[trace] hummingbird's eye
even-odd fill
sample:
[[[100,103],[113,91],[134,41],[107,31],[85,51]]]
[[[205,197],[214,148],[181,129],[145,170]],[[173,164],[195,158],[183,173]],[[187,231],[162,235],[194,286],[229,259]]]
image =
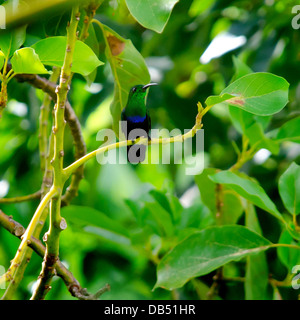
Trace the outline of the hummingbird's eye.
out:
[[[132,89],[133,94],[136,90],[136,88],[134,86]]]

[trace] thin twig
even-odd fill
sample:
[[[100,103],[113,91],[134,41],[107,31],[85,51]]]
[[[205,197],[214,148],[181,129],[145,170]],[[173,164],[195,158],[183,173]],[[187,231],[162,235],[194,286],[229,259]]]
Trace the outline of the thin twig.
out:
[[[8,198],[0,198],[0,204],[4,204],[17,203],[23,202],[31,200],[39,199],[41,196],[41,191],[38,191],[34,193],[29,195],[16,197]]]

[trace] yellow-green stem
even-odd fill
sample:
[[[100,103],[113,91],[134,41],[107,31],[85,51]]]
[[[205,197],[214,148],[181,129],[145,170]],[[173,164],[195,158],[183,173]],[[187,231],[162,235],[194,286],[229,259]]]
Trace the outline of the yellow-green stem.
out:
[[[116,143],[99,148],[87,154],[81,158],[74,162],[69,166],[64,169],[64,173],[66,178],[67,178],[79,167],[92,158],[99,154],[101,154],[110,150],[117,149],[123,147],[132,145],[136,143],[143,144],[153,145],[158,144],[166,144],[178,142],[182,142],[188,138],[192,138],[200,127],[197,123],[192,129],[183,135],[178,135],[174,137],[166,138],[160,138],[152,139],[148,142],[148,138],[139,138],[134,141],[128,140],[121,141]]]
[[[40,160],[40,164],[42,172],[46,171],[45,170],[46,164],[46,159],[48,151],[48,128],[50,108],[51,100],[48,94],[45,93],[44,96],[43,102],[40,109],[39,126],[39,144]],[[54,67],[53,68],[53,72],[51,76],[50,77],[49,81],[56,83],[60,73],[60,68]]]
[[[66,123],[64,116],[68,93],[72,76],[71,67],[72,67],[74,50],[77,38],[77,29],[80,18],[79,6],[75,5],[72,10],[70,22],[67,27],[67,43],[64,61],[61,71],[59,84],[56,88],[57,100],[54,109],[54,125],[52,129],[52,133],[54,140],[54,151],[53,158],[51,161],[54,176],[53,183],[53,187],[56,191],[56,195],[52,200],[50,206],[50,224],[46,239],[46,250],[42,269],[37,287],[31,299],[43,299],[49,290],[56,262],[58,260],[59,250],[59,238],[60,232],[66,228],[65,220],[61,217],[60,212],[62,191],[66,178],[63,168],[64,148],[64,131]]]
[[[20,245],[14,258],[11,262],[11,264],[8,270],[4,275],[0,277],[0,285],[6,281],[10,281],[14,276],[16,270],[20,264],[25,253],[25,250],[30,242],[30,238],[31,238],[38,223],[41,215],[44,209],[53,196],[57,193],[56,192],[55,188],[51,188],[50,190],[45,196],[40,203],[23,236],[22,235],[22,240]]]

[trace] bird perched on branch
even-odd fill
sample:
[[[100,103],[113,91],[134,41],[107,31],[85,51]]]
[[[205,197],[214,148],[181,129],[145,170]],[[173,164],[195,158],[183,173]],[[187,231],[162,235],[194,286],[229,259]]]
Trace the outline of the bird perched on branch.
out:
[[[147,88],[154,85],[158,85],[155,83],[152,83],[144,85],[137,85],[131,88],[129,94],[127,103],[121,114],[122,126],[122,130],[127,140],[134,140],[140,137],[145,137],[150,139],[149,132],[151,128],[151,121],[146,105],[145,101]],[[145,160],[146,149],[146,145],[142,145],[136,144],[127,147],[127,158],[129,162],[133,163],[137,163],[141,162]]]

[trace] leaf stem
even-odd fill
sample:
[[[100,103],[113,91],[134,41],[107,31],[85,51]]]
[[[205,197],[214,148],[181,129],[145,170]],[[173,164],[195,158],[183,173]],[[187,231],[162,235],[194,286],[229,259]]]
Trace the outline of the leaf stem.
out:
[[[270,245],[270,248],[283,247],[294,249],[300,250],[300,246],[298,245],[286,244],[280,243],[276,243],[278,244],[274,244]]]
[[[9,82],[9,78],[14,72],[12,68],[5,76],[7,78],[7,82]]]

